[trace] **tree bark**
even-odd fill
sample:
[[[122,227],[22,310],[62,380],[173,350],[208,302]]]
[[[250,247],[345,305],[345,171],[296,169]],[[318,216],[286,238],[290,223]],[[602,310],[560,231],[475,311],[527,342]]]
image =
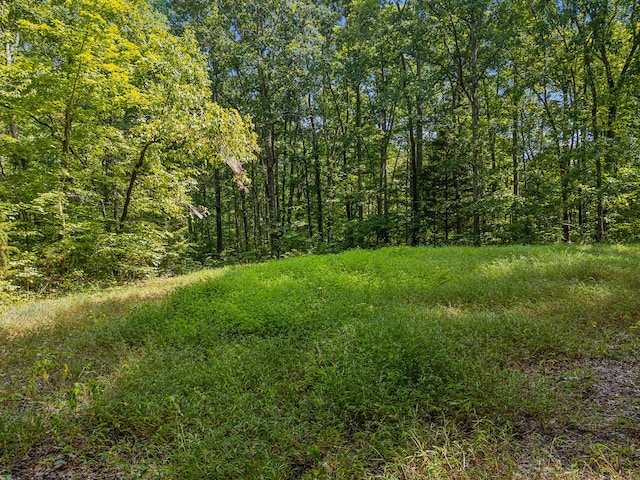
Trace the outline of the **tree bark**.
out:
[[[364,211],[362,198],[363,192],[363,176],[362,165],[363,159],[362,138],[362,134],[361,130],[362,126],[362,116],[361,93],[360,91],[361,87],[359,83],[356,87],[356,111],[355,115],[356,137],[356,150],[357,172],[357,186],[359,199],[357,208],[359,221],[363,221],[364,217]]]
[[[324,227],[323,208],[321,182],[321,170],[319,148],[316,128],[316,124],[313,113],[312,111],[310,114],[310,119],[312,139],[312,154],[314,161],[314,175],[317,209],[317,214],[316,218],[317,224],[317,229],[320,241],[324,241]],[[312,105],[311,98],[309,95],[308,100],[309,109]]]
[[[422,204],[421,199],[422,191],[421,178],[423,170],[424,160],[424,155],[423,110],[423,100],[419,88],[416,97],[416,117],[415,150],[415,158],[414,187],[415,189],[413,201],[413,210],[416,217],[415,234],[415,241],[414,245],[418,245],[421,242],[419,237],[420,233],[422,218]],[[420,58],[416,58],[416,75],[419,80],[422,74],[422,62]]]
[[[20,44],[20,35],[16,33],[15,42],[13,43],[5,42],[6,66],[9,67],[13,64],[13,53],[16,51]],[[13,115],[10,119],[9,127],[11,136],[18,142],[22,141],[21,140],[19,128]],[[20,158],[20,163],[23,170],[26,170],[28,166],[28,162],[25,156]]]
[[[223,250],[223,232],[222,211],[221,192],[220,169],[219,167],[215,167],[214,172],[214,188],[215,202],[216,224],[216,251],[219,256]]]
[[[279,255],[279,220],[278,201],[276,189],[276,178],[277,158],[275,148],[275,126],[272,116],[269,91],[263,67],[259,65],[258,70],[260,83],[259,88],[260,98],[265,119],[261,131],[261,135],[265,154],[263,158],[266,172],[266,178],[265,187],[268,205],[268,215],[269,225],[268,234],[271,256],[276,257]]]
[[[473,202],[474,206],[473,211],[473,239],[476,246],[480,246],[480,225],[479,202],[479,115],[479,104],[477,95],[477,91],[474,87],[470,95],[472,114],[472,186]]]
[[[124,230],[125,223],[127,219],[129,208],[132,197],[134,186],[138,176],[145,162],[147,152],[150,146],[158,141],[153,140],[144,144],[137,161],[133,168],[130,178],[121,214],[116,227],[116,233],[121,234]]]

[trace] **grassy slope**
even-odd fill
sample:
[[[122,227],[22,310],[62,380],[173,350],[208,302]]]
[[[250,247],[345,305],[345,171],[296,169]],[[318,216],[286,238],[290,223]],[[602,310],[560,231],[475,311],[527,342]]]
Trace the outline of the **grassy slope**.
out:
[[[29,477],[38,472],[57,471],[62,477],[231,478],[584,478],[611,475],[631,479],[640,477],[638,396],[619,378],[639,373],[637,327],[640,317],[640,247],[540,247],[383,249],[375,252],[353,251],[331,256],[299,258],[205,273],[173,282],[182,286],[170,295],[162,284],[112,293],[99,302],[87,297],[34,304],[1,311],[0,366],[0,474]]]

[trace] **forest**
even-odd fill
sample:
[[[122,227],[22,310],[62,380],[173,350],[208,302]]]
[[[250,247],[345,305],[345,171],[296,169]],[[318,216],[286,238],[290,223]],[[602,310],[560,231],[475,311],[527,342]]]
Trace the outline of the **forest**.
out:
[[[200,267],[303,254],[398,245],[496,245],[503,244],[636,242],[640,234],[640,4],[619,0],[40,0],[3,0],[0,4],[0,293],[2,299],[183,272]]]

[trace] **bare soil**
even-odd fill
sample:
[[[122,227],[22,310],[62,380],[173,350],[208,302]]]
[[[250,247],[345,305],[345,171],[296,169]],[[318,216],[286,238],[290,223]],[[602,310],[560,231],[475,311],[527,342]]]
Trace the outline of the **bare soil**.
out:
[[[552,384],[559,402],[564,402],[562,416],[524,420],[518,425],[518,433],[523,445],[519,464],[523,478],[540,479],[553,478],[598,479],[637,479],[640,471],[640,360],[638,352],[628,352],[621,358],[590,358],[548,363],[527,369],[527,373],[533,380]]]

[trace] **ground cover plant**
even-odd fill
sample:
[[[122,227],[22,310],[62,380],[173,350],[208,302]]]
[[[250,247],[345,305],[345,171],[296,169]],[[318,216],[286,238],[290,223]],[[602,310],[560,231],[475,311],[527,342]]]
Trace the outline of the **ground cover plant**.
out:
[[[0,478],[268,478],[412,478],[638,478],[640,474],[640,361],[638,335],[640,320],[640,248],[635,246],[516,246],[512,247],[391,248],[285,259],[260,265],[230,267],[183,278],[164,288],[158,283],[99,296],[84,296],[4,308],[0,325]]]

